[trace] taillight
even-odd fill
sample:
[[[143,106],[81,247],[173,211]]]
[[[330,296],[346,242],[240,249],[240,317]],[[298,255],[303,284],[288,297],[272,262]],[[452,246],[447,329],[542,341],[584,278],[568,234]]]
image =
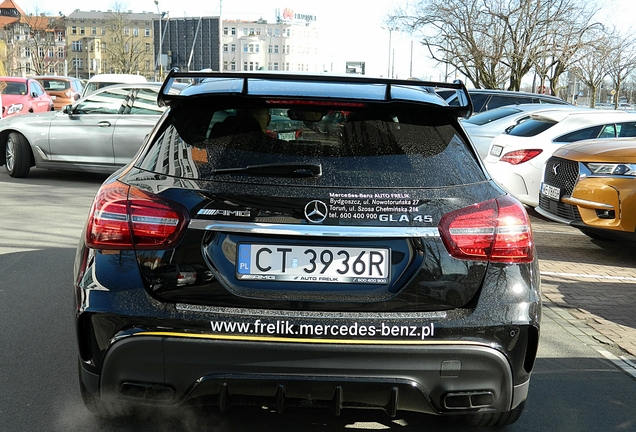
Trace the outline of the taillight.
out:
[[[480,203],[445,214],[440,220],[439,227],[442,239],[451,256],[462,259],[496,262],[519,263],[527,263],[534,260],[534,247],[530,223],[527,213],[521,204],[509,195]]]
[[[112,182],[101,187],[94,200],[89,216],[86,235],[87,247],[102,249],[129,249],[133,248],[150,249],[162,249],[172,247],[179,239],[184,230],[187,220],[187,212],[179,204],[168,201],[158,196],[124,184],[120,182]]]
[[[500,161],[509,163],[513,165],[517,165],[528,161],[534,158],[544,151],[541,149],[526,149],[522,150],[518,150],[507,153],[501,157]]]

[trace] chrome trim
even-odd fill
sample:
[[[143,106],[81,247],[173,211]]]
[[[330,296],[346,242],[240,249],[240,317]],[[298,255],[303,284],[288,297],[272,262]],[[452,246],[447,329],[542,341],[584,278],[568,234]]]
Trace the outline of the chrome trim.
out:
[[[569,225],[573,220],[563,218],[556,215],[545,210],[538,206],[534,208],[536,212],[545,217],[554,221]]]
[[[615,207],[609,204],[584,200],[576,198],[564,196],[562,199],[563,202],[568,204],[586,207],[590,207],[604,209],[615,210]]]
[[[189,229],[235,233],[295,236],[334,237],[408,238],[419,237],[441,237],[437,227],[400,227],[392,226],[388,227],[368,226],[339,226],[317,225],[285,224],[231,222],[194,219],[189,222]]]
[[[35,146],[35,147],[37,151],[44,160],[50,161],[51,159],[47,153],[40,147],[39,146]]]
[[[178,311],[211,314],[218,315],[223,317],[236,316],[273,319],[273,318],[286,319],[318,319],[357,320],[367,320],[390,319],[446,319],[449,314],[445,311],[419,312],[341,312],[319,311],[283,310],[261,309],[253,309],[197,305],[181,303],[176,303],[174,308]]]

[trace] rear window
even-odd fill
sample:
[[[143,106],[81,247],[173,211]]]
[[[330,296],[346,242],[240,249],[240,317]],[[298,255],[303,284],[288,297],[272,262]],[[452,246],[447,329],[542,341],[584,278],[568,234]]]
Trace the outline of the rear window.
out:
[[[494,121],[522,112],[520,109],[512,107],[504,107],[496,109],[487,111],[472,116],[463,122],[474,124],[481,126]]]
[[[62,91],[67,89],[70,88],[70,84],[68,81],[62,80],[52,80],[46,79],[48,80],[37,80],[41,83],[45,90],[50,91]]]
[[[535,136],[547,130],[558,123],[554,121],[542,118],[530,118],[520,123],[519,123],[512,128],[507,131],[508,134],[514,136],[526,137],[530,137]]]
[[[184,102],[172,109],[158,136],[137,166],[142,169],[162,174],[181,177],[264,184],[297,184],[298,179],[288,175],[255,175],[239,169],[249,166],[287,164],[319,166],[322,174],[305,180],[318,186],[361,187],[440,187],[485,181],[485,176],[474,155],[457,130],[457,120],[437,110],[414,110],[412,106],[393,109],[375,108],[368,106],[299,106],[275,104],[275,108],[261,108],[206,104],[201,99]]]

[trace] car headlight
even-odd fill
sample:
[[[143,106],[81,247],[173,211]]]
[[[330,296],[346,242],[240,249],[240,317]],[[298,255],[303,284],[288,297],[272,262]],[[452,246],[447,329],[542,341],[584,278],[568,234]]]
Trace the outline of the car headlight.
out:
[[[584,169],[580,172],[582,177],[589,176],[623,176],[636,177],[636,164],[624,163],[583,163],[582,165],[587,169],[585,173]]]
[[[11,114],[18,113],[23,109],[23,104],[13,104],[8,108],[7,113],[7,114]]]

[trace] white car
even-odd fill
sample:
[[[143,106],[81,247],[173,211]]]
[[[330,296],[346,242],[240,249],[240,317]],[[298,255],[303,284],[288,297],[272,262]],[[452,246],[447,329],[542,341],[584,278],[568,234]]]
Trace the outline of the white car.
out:
[[[636,113],[619,110],[598,110],[574,108],[568,110],[550,110],[530,115],[529,119],[519,123],[494,139],[484,162],[492,178],[505,190],[525,204],[532,207],[538,206],[540,190],[545,163],[559,147],[565,144],[586,139],[625,137],[636,137]]]
[[[562,105],[530,103],[531,104],[510,105],[481,112],[461,121],[462,126],[463,126],[477,150],[480,157],[483,159],[487,156],[490,145],[493,139],[504,132],[508,128],[530,117],[531,113],[537,113],[545,111],[566,109],[571,110],[575,108],[570,105]],[[577,108],[582,110],[586,108]]]

